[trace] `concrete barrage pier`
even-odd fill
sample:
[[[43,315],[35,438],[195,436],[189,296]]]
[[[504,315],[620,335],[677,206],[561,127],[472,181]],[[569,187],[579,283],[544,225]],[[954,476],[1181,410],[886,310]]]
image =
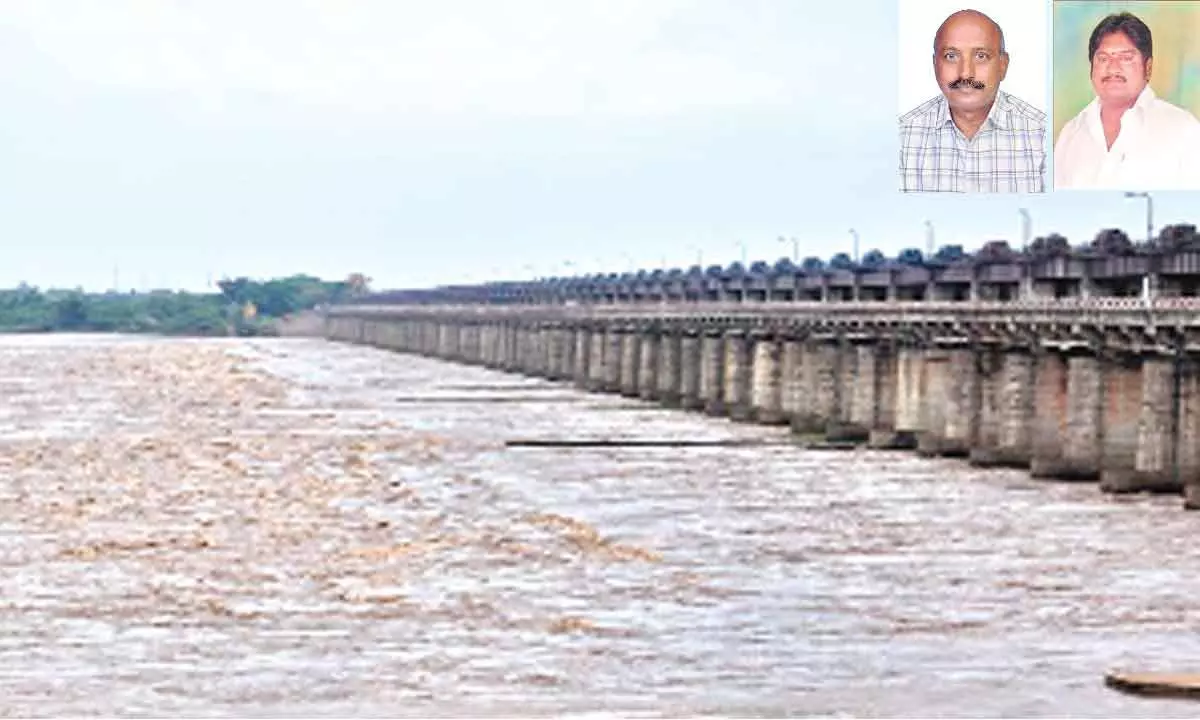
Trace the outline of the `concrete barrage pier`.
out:
[[[796,432],[880,448],[911,449],[924,455],[961,457],[974,465],[1025,468],[1035,477],[1097,482],[1103,491],[1182,493],[1186,508],[1200,508],[1200,303],[1190,298],[1081,298],[1030,302],[888,302],[686,303],[583,305],[347,305],[327,309],[325,337],[571,383],[587,391],[613,393],[745,422],[790,426]]]

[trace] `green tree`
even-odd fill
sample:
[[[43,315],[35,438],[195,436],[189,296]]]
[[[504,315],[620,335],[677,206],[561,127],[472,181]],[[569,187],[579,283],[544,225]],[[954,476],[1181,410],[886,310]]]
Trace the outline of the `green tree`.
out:
[[[88,305],[81,292],[75,292],[56,301],[54,308],[54,319],[57,327],[66,330],[76,330],[85,329],[88,319]]]

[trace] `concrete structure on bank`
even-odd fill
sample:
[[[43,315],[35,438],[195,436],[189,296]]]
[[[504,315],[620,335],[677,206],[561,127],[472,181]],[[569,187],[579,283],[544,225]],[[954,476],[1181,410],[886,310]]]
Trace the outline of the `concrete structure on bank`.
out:
[[[617,393],[748,422],[790,425],[797,432],[884,448],[908,448],[927,455],[962,457],[976,465],[1026,468],[1036,477],[1095,482],[1106,492],[1184,492],[1186,506],[1200,508],[1200,302],[1186,299],[1081,299],[1029,302],[846,302],[487,305],[353,305],[327,309],[326,337],[569,382],[585,390]]]

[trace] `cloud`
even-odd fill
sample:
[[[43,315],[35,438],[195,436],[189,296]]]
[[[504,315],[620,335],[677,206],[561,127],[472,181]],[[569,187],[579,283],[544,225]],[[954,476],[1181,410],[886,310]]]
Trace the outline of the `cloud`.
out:
[[[652,116],[715,108],[780,107],[795,102],[800,80],[785,55],[788,43],[779,37],[771,3],[730,0],[570,0],[441,0],[435,3],[416,0],[194,0],[56,0],[5,0],[0,26],[21,34],[79,82],[110,90],[169,94],[214,111],[239,95],[259,94],[298,104],[348,111],[426,116]]]

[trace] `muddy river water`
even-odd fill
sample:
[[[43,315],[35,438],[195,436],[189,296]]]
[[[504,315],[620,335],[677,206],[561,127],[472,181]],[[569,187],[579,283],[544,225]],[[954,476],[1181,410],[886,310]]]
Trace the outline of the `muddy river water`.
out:
[[[1091,486],[1037,482],[1016,471],[976,471],[955,460],[924,460],[902,453],[808,451],[791,446],[676,448],[504,448],[509,439],[786,439],[786,432],[731,423],[499,373],[315,340],[189,341],[60,337],[0,339],[0,715],[649,715],[1194,716],[1200,704],[1128,697],[1104,688],[1101,675],[1110,668],[1200,670],[1200,515],[1182,512],[1177,498],[1107,498]]]

